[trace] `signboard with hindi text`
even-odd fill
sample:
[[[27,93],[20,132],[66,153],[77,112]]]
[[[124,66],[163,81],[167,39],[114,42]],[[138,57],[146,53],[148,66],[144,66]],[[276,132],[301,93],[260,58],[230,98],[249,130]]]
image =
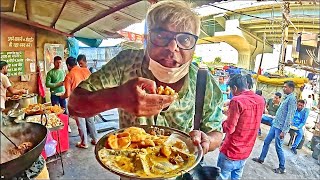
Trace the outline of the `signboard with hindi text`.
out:
[[[6,61],[8,64],[8,76],[17,76],[24,75],[25,73],[25,55],[24,51],[1,51],[1,59],[2,61]]]

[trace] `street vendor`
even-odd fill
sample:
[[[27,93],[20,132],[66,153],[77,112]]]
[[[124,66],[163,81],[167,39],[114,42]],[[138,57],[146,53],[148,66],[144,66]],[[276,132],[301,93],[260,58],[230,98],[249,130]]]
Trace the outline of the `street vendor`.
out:
[[[6,94],[7,90],[12,94],[16,95],[21,94],[27,93],[27,90],[23,89],[17,89],[13,88],[10,82],[8,77],[6,75],[8,72],[8,63],[4,61],[0,61],[0,74],[1,78],[0,95],[0,107],[1,111],[0,112],[2,112],[5,108]]]
[[[193,130],[193,125],[195,110],[195,97],[197,72],[198,68],[191,63],[200,30],[200,18],[191,9],[189,4],[183,1],[161,1],[151,6],[149,10],[146,19],[148,31],[146,38],[147,43],[145,50],[124,50],[111,60],[98,71],[92,74],[87,80],[80,83],[71,95],[69,101],[69,110],[71,115],[82,117],[91,117],[100,112],[115,108],[119,108],[120,124],[121,128],[143,124],[167,126],[181,130],[190,134],[195,144],[201,144],[205,153],[214,150],[221,144],[222,138],[221,128],[222,114],[222,93],[212,76],[208,73],[207,77],[206,92],[204,104],[203,117],[200,127],[201,131]],[[161,86],[165,87],[168,86],[178,92],[178,97],[169,95],[158,95],[155,90]]]

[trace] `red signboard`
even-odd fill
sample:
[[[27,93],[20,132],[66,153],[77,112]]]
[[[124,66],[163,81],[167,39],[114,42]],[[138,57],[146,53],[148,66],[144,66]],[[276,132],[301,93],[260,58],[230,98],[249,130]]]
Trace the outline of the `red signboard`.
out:
[[[143,43],[144,39],[143,35],[144,36],[145,35],[138,34],[131,32],[123,31],[121,30],[117,32],[129,41],[135,41],[133,42]]]

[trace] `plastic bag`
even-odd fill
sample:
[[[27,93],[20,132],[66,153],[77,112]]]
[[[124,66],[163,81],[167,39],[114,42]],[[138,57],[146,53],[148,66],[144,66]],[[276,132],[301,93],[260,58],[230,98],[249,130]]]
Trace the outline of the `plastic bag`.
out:
[[[56,152],[57,141],[52,138],[50,131],[48,131],[46,142],[45,147],[45,152],[47,157],[53,156]]]

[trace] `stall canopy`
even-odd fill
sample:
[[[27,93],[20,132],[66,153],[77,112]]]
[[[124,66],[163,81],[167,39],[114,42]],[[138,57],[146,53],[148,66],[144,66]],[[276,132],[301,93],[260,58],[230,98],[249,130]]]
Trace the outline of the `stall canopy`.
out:
[[[122,36],[116,32],[125,28],[131,24],[141,22],[145,17],[147,11],[151,4],[157,2],[157,0],[1,0],[1,18],[24,23],[36,27],[44,29],[68,36],[72,36],[84,38],[95,39],[118,38]],[[214,1],[203,1],[193,0],[199,6]]]

